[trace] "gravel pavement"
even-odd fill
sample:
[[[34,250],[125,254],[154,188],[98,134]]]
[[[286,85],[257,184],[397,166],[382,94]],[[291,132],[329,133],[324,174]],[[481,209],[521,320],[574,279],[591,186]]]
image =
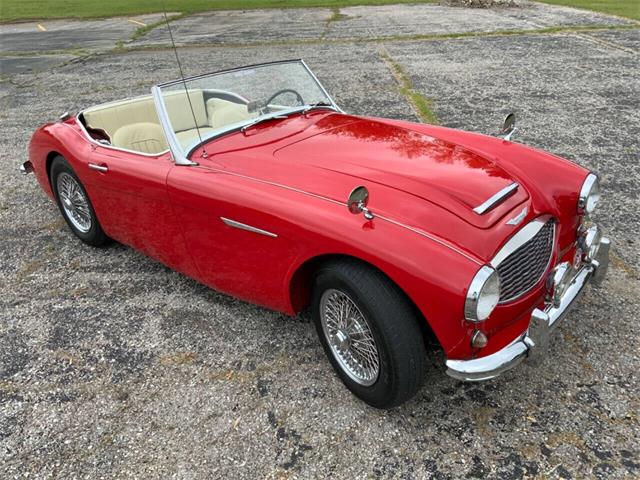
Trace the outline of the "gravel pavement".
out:
[[[639,28],[618,29],[622,21],[613,17],[535,4],[527,9],[478,11],[429,6],[395,6],[372,11],[371,29],[353,41],[325,42],[310,33],[307,42],[299,42],[303,29],[293,27],[289,42],[255,45],[270,29],[259,22],[241,32],[242,46],[222,44],[207,38],[203,24],[194,42],[182,37],[186,27],[176,29],[183,43],[217,43],[209,46],[185,46],[179,50],[187,74],[263,61],[302,56],[347,112],[416,120],[380,52],[382,48],[403,68],[416,91],[434,101],[434,110],[444,126],[494,133],[506,113],[515,109],[521,129],[514,139],[570,158],[601,173],[603,194],[597,218],[613,238],[613,258],[609,275],[601,289],[590,288],[553,336],[548,354],[537,366],[527,362],[496,380],[477,384],[460,383],[444,375],[442,355],[434,348],[427,384],[412,402],[388,412],[373,410],[349,394],[331,370],[308,319],[287,317],[219,294],[121,245],[96,250],[76,240],[33,178],[16,175],[31,134],[40,123],[96,103],[147,93],[152,84],[178,76],[172,51],[163,48],[93,53],[35,73],[5,72],[0,88],[0,239],[0,478],[403,478],[638,478],[640,474],[640,369],[637,321],[640,293],[640,260],[637,233],[640,229],[640,85]],[[503,30],[505,22],[542,22],[541,18],[575,19],[573,25],[611,25],[600,32],[529,34],[442,39],[367,41],[367,36],[377,37],[378,12],[413,32],[417,27],[405,19],[432,18],[421,34],[430,35],[430,25],[449,25],[448,32],[464,32],[471,16],[482,19],[481,31]],[[355,18],[338,21],[343,32],[370,12],[361,7],[343,10]],[[296,26],[302,16],[314,20],[322,9],[281,12]],[[154,29],[145,39],[156,44],[162,32]],[[182,19],[183,25],[207,19],[204,15]]]

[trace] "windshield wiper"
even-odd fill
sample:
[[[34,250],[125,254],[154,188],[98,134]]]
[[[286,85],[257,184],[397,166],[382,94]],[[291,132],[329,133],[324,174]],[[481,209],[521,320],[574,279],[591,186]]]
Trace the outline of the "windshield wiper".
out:
[[[239,131],[244,132],[251,127],[263,122],[266,121],[274,119],[284,119],[288,118],[288,115],[277,115],[269,117],[255,119],[255,120],[248,124],[243,126]]]
[[[318,108],[323,108],[327,107],[334,108],[332,104],[324,101],[320,101],[312,104],[309,104],[302,112],[303,115],[312,110]]]

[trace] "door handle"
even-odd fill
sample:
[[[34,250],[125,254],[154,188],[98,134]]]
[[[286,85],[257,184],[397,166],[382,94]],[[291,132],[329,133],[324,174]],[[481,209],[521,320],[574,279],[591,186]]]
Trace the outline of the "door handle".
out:
[[[105,165],[100,165],[92,163],[89,163],[88,165],[90,169],[96,170],[100,172],[105,173],[108,171],[108,167]]]

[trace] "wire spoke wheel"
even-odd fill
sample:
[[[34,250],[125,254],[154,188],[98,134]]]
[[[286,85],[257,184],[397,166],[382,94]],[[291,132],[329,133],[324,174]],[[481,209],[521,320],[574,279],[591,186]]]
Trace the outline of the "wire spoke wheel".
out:
[[[354,302],[346,293],[336,289],[327,289],[322,295],[320,301],[320,317],[323,331],[334,356],[345,373],[353,380],[362,386],[372,386],[378,378],[380,371],[380,359],[374,336],[366,319]]]
[[[61,172],[57,178],[57,190],[62,207],[68,219],[78,231],[85,233],[89,232],[92,226],[92,218],[88,200],[83,190],[77,180],[71,175],[65,172]]]

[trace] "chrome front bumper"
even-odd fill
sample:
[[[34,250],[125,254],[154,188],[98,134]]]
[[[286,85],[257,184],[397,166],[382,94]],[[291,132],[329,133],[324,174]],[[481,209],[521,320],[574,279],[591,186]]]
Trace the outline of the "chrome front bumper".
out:
[[[465,381],[478,381],[491,379],[514,367],[526,358],[538,356],[546,350],[550,333],[567,313],[575,301],[581,294],[589,280],[596,284],[602,282],[608,267],[609,259],[610,239],[603,237],[595,260],[589,263],[585,263],[580,267],[562,296],[555,305],[548,305],[542,310],[537,308],[533,310],[528,330],[506,347],[488,356],[470,360],[446,360],[447,374],[454,378]]]

